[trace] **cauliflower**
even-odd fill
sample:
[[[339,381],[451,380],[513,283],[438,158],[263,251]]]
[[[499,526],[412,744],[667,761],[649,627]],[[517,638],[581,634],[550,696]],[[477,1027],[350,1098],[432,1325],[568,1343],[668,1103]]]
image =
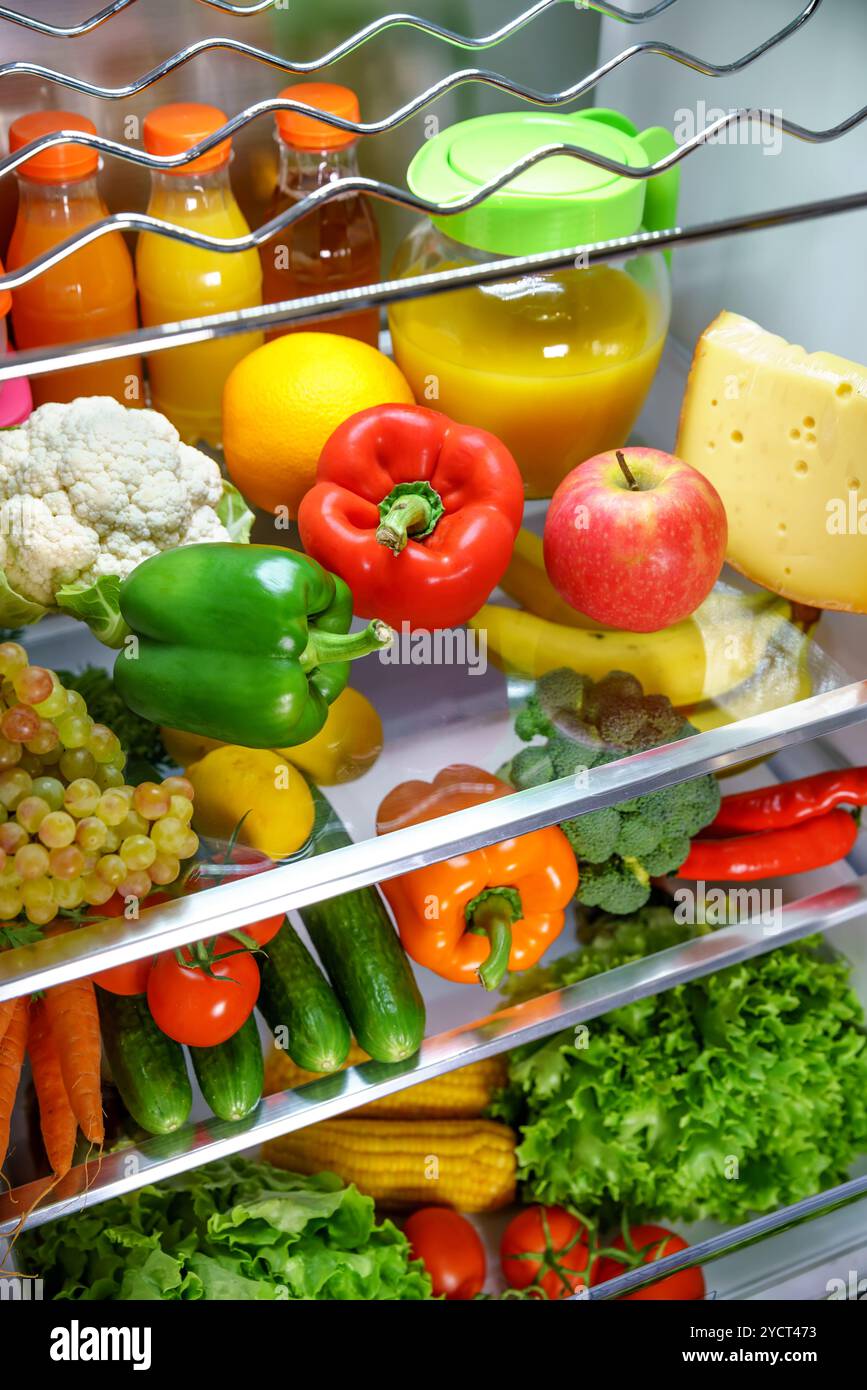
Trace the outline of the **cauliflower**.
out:
[[[13,597],[47,609],[57,608],[56,592],[65,585],[87,588],[110,575],[123,580],[142,560],[160,551],[186,544],[246,539],[244,520],[230,533],[217,513],[227,487],[216,463],[199,451],[181,442],[175,427],[157,411],[127,408],[108,397],[81,397],[68,404],[50,403],[36,409],[23,427],[0,434],[0,564]]]

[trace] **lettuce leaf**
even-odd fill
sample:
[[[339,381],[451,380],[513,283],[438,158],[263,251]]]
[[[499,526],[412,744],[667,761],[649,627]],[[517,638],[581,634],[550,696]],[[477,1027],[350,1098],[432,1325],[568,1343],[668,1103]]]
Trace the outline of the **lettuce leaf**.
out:
[[[814,937],[592,1020],[586,1039],[568,1031],[516,1050],[510,1058],[509,1087],[496,1101],[493,1112],[523,1125],[518,1168],[527,1198],[606,1214],[625,1204],[631,1215],[690,1221],[707,1217],[731,1223],[799,1200],[845,1179],[851,1160],[867,1148],[867,1044],[862,1006],[848,984],[850,965]],[[574,983],[666,945],[696,930],[674,924],[668,908],[651,908],[624,922],[624,938],[608,925],[599,944],[562,958],[536,976],[543,990]],[[534,983],[528,971],[515,992],[525,998]]]
[[[17,1248],[25,1271],[42,1275],[52,1298],[75,1300],[417,1300],[431,1298],[431,1283],[420,1262],[411,1260],[407,1238],[389,1221],[376,1223],[373,1201],[329,1172],[306,1177],[239,1158],[219,1162],[30,1232],[20,1237]]]

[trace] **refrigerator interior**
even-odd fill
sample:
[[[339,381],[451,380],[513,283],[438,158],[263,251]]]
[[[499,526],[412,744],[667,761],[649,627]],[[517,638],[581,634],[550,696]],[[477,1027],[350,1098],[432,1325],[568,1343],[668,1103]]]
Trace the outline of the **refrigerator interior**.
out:
[[[663,362],[635,431],[635,440],[671,450],[693,345],[704,327],[724,307],[746,314],[791,340],[862,360],[864,304],[858,280],[865,212],[678,249],[673,258],[673,323]],[[732,60],[786,25],[802,7],[797,0],[709,7],[681,0],[639,29],[573,4],[554,5],[530,27],[485,54],[465,54],[412,29],[382,34],[341,61],[327,76],[357,87],[366,119],[390,112],[464,63],[495,69],[542,91],[562,89],[637,39],[653,37],[720,64]],[[712,119],[714,108],[769,106],[809,126],[828,128],[860,104],[858,56],[867,40],[867,13],[859,0],[826,0],[806,27],[745,71],[714,80],[659,55],[639,55],[614,71],[580,101],[625,110],[640,127]],[[357,842],[373,839],[376,806],[384,792],[404,777],[429,777],[447,763],[464,761],[495,770],[517,750],[513,713],[529,687],[494,668],[404,666],[398,690],[388,665],[371,659],[357,667],[354,682],[379,709],[388,735],[385,753],[361,780],[333,789],[333,802]],[[124,84],[199,37],[219,32],[263,49],[310,60],[390,9],[364,0],[330,0],[325,12],[291,6],[241,19],[184,0],[140,0],[85,38],[66,41],[0,23],[0,61],[26,59],[103,84]],[[711,144],[682,163],[682,225],[852,192],[867,137],[867,126],[833,142],[813,145],[783,138],[779,151],[744,142]],[[709,1298],[819,1300],[843,1285],[856,1288],[867,1270],[867,1194],[863,1200],[723,1256],[705,1267]],[[15,75],[0,86],[0,147],[15,114],[38,105],[75,105],[112,138],[138,141],[142,117],[156,99],[218,101],[230,114],[274,94],[291,78],[236,53],[199,54],[148,90],[111,102],[65,92],[35,75]],[[512,109],[516,100],[494,88],[468,82],[389,133],[364,142],[361,165],[369,176],[400,184],[411,154],[434,128],[483,112]],[[762,785],[770,776],[784,780],[827,767],[867,762],[866,724],[855,722],[820,739],[781,745],[765,763],[734,773],[724,790]],[[428,1013],[428,1033],[450,1057],[448,1035],[458,1029],[493,1051],[498,1028],[485,1028],[485,1016],[503,1006],[416,968]],[[829,612],[823,616],[813,659],[816,691],[832,692],[867,676],[864,618]],[[276,158],[270,116],[253,121],[237,136],[232,177],[251,225],[260,221],[273,182]],[[106,652],[80,626],[51,617],[26,637],[34,658],[55,669],[107,663]],[[787,905],[858,883],[867,872],[867,841],[863,835],[847,862],[779,883]],[[485,33],[506,19],[496,0],[425,0],[424,16],[459,33]],[[867,1007],[867,915],[855,900],[826,939],[852,962],[854,987]],[[147,181],[143,170],[109,158],[103,171],[111,210],[144,207]],[[42,1177],[22,1106],[17,1115],[10,1175],[14,1187]],[[380,207],[385,263],[413,218],[402,208]],[[14,217],[14,179],[0,179],[0,242],[4,244]],[[507,1213],[478,1221],[496,1270],[496,1247]],[[54,0],[29,0],[27,15],[56,22],[65,8]],[[721,1228],[706,1224],[682,1231],[692,1241],[713,1237]],[[571,920],[551,954],[575,948]],[[525,524],[540,529],[545,508],[530,503]],[[853,1168],[852,1178],[867,1176],[867,1155]],[[208,1120],[198,1095],[192,1121]],[[804,82],[804,72],[819,69],[824,80]],[[190,1146],[218,1132],[207,1124]],[[254,1152],[240,1137],[233,1139],[234,1150]],[[545,1029],[555,1031],[559,1015],[555,1006]],[[327,1113],[350,1108],[349,1093]],[[0,1201],[0,1218],[10,1219],[8,1198]]]

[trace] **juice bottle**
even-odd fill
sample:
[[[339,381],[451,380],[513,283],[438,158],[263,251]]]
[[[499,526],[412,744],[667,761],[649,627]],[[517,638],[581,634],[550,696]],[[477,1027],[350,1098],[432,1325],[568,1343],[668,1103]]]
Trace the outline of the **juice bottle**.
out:
[[[16,344],[20,350],[117,335],[134,330],[138,324],[132,261],[121,234],[111,233],[88,245],[13,292],[12,319]],[[18,167],[19,208],[8,254],[9,269],[19,268],[77,232],[109,214],[97,188],[98,152],[84,146],[63,143],[44,150]],[[130,407],[143,404],[141,361],[138,356],[82,366],[31,378],[31,387],[35,404],[70,401],[78,396],[107,395]],[[95,134],[94,124],[74,112],[54,111],[24,114],[12,123],[9,134],[10,151],[15,151],[43,135],[69,128]]]
[[[28,380],[24,378],[17,378],[0,384],[0,429],[14,427],[24,422],[32,411],[32,397]],[[6,321],[11,309],[12,301],[11,293],[4,289],[0,294],[0,358],[9,352],[7,326]],[[0,274],[5,273],[2,262],[0,262]]]
[[[136,263],[142,321],[147,326],[261,305],[262,280],[260,263],[256,250],[225,253],[192,247],[158,235],[143,233],[138,240]],[[148,368],[153,406],[173,422],[185,442],[219,445],[221,434],[221,400],[224,381],[238,361],[263,343],[262,334],[257,332],[167,351],[149,358]],[[241,237],[250,231],[232,191],[229,179],[230,139],[197,159],[175,169],[153,172],[149,213],[156,218],[223,239]],[[148,115],[144,124],[144,141],[147,151],[160,155],[179,154],[226,123],[225,113],[213,106],[191,103],[162,106]]]
[[[269,303],[376,283],[380,273],[380,247],[378,229],[370,202],[362,194],[348,194],[324,204],[261,246],[264,300]],[[358,138],[317,119],[288,111],[275,113],[280,158],[278,183],[265,218],[269,221],[311,192],[339,178],[358,174],[357,154]],[[359,121],[358,96],[346,87],[324,82],[290,86],[279,93],[280,97],[298,100],[349,120]],[[335,317],[277,328],[268,334],[269,339],[294,331],[311,330],[341,334],[378,346],[379,314],[375,308]]]

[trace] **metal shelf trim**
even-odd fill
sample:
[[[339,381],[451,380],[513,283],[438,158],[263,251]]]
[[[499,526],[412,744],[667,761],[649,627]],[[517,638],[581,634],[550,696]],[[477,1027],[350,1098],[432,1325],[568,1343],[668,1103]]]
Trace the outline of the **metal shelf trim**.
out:
[[[136,353],[148,354],[289,322],[295,323],[475,286],[492,284],[526,274],[539,274],[576,265],[614,263],[631,255],[693,245],[751,231],[767,230],[867,208],[867,190],[853,194],[659,232],[646,232],[619,239],[526,256],[506,258],[413,277],[155,326],[110,338],[6,354],[0,361],[0,381],[61,370],[66,367],[121,358]],[[259,244],[298,218],[296,209],[245,237],[229,242],[195,235],[194,244],[227,253]],[[68,253],[69,240],[19,272],[0,276],[0,289],[26,282]],[[426,211],[423,202],[393,189],[394,198],[375,188],[372,180],[352,179],[353,188],[398,204],[408,200],[417,210]],[[151,230],[156,219],[126,213],[122,219],[132,227]],[[100,222],[75,242],[94,240],[110,229]],[[167,224],[159,224],[169,238],[189,240]],[[450,209],[457,212],[471,199]]]
[[[410,1086],[597,1017],[619,1007],[743,961],[817,932],[826,932],[867,912],[867,877],[785,906],[777,931],[755,922],[726,928],[529,1001],[504,1008],[480,1020],[426,1039],[417,1055],[399,1064],[367,1063],[263,1100],[250,1120],[231,1123],[214,1119],[166,1136],[149,1139],[139,1147],[107,1154],[73,1170],[53,1192],[50,1201],[31,1213],[26,1225],[44,1224],[82,1208],[238,1152],[319,1121],[338,1116],[360,1104],[387,1096]],[[48,1187],[48,1179],[24,1186],[0,1199],[0,1235],[12,1232],[19,1221],[15,1213],[28,1209]],[[662,1262],[653,1267],[657,1278]]]
[[[791,744],[819,737],[867,719],[867,681],[863,681],[591,770],[582,789],[568,778],[314,857],[300,859],[273,870],[144,911],[137,922],[114,919],[0,954],[0,1001],[221,933],[240,929],[264,917],[320,901],[516,835],[705,773],[736,765]]]

